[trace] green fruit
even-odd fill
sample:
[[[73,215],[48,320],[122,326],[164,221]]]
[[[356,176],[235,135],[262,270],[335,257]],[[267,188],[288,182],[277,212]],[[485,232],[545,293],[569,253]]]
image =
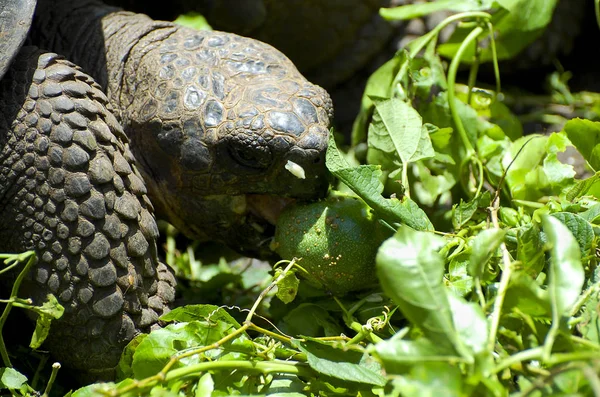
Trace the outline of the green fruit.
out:
[[[272,247],[283,259],[301,258],[298,264],[309,273],[300,273],[309,281],[336,295],[373,286],[377,281],[375,269],[375,259],[378,247],[392,233],[375,219],[371,209],[359,199],[351,196],[338,196],[309,204],[300,204],[287,207],[281,214],[278,220],[274,241]]]

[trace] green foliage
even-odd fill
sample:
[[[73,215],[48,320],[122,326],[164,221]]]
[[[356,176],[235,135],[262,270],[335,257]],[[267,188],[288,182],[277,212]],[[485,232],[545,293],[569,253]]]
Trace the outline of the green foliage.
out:
[[[452,319],[450,307],[443,282],[444,266],[443,259],[437,252],[444,242],[442,238],[426,232],[416,232],[405,226],[401,226],[395,236],[387,241],[380,247],[377,259],[377,270],[383,291],[397,304],[405,317],[412,323],[421,328],[425,336],[441,348],[453,353],[462,351]]]
[[[15,390],[20,390],[24,386],[27,381],[26,377],[14,369],[12,368],[2,368],[0,370],[1,374],[0,379],[0,388],[4,389]]]
[[[589,120],[581,119],[569,120],[564,126],[564,130],[568,138],[575,146],[594,170],[600,169],[600,123]]]
[[[515,115],[511,106],[519,100],[502,91],[498,80],[494,88],[477,86],[477,63],[511,58],[542,33],[557,2],[553,0],[439,0],[380,11],[388,19],[408,19],[442,10],[458,12],[396,54],[370,77],[353,128],[351,149],[346,153],[331,135],[325,163],[339,183],[333,186],[332,196],[351,195],[352,211],[330,199],[317,203],[298,203],[294,210],[311,212],[309,225],[295,226],[297,219],[279,222],[276,248],[287,243],[285,257],[269,275],[270,267],[226,255],[197,259],[199,251],[217,252],[213,246],[177,246],[174,230],[167,228],[166,259],[188,283],[182,289],[184,299],[216,303],[180,307],[160,318],[165,327],[135,338],[123,352],[115,383],[93,384],[75,391],[72,396],[228,396],[232,395],[299,396],[494,396],[597,395],[600,383],[600,346],[598,241],[600,232],[600,144],[600,94],[569,92],[564,72],[549,76],[551,92],[541,105],[568,105],[579,115],[551,133],[523,135],[523,120],[556,121],[558,115]],[[354,277],[338,274],[332,285],[306,283],[309,255],[315,246],[330,248],[326,232],[327,211],[341,211],[338,215],[361,215],[334,240],[347,242],[342,253]],[[27,394],[27,379],[6,364],[0,384],[17,395]],[[582,175],[559,159],[570,146],[582,155],[589,170]],[[443,27],[456,26],[449,42],[436,43]],[[461,68],[470,72],[459,85],[457,75]],[[330,252],[318,251],[317,260]],[[390,232],[382,238],[377,230]]]
[[[189,13],[181,15],[173,21],[173,22],[183,26],[199,30],[212,30],[211,26],[207,21],[202,15],[195,12],[189,12]]]
[[[381,181],[383,174],[379,165],[362,165],[354,168],[350,166],[338,150],[334,139],[331,135],[327,152],[327,166],[331,173],[358,195],[370,206],[381,219],[392,225],[406,224],[418,230],[431,230],[433,227],[426,215],[410,198],[406,197],[400,200],[394,197],[384,198],[382,194],[384,187]]]
[[[378,363],[370,359],[369,355],[359,349],[345,349],[337,348],[327,343],[321,342],[317,339],[308,339],[304,341],[294,340],[292,344],[306,355],[308,365],[313,369],[323,375],[342,380],[359,383],[382,386],[386,385],[386,380],[382,373],[382,368]]]

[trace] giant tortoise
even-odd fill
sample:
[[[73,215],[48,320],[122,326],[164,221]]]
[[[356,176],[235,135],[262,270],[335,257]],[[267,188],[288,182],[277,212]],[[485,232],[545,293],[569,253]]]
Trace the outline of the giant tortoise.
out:
[[[327,187],[323,158],[332,111],[330,99],[323,90],[305,80],[287,58],[267,44],[221,32],[198,32],[110,7],[96,1],[39,0],[34,18],[35,0],[0,0],[0,251],[36,250],[39,260],[23,292],[40,303],[52,292],[66,308],[66,314],[53,328],[48,346],[65,365],[109,377],[123,347],[135,334],[151,329],[173,299],[175,282],[170,272],[157,258],[155,242],[158,234],[153,215],[154,209],[190,237],[223,241],[240,251],[254,254],[268,249],[265,241],[271,230],[272,212],[291,197],[310,198],[323,194]],[[243,33],[258,20],[268,23],[254,34],[285,49],[313,76],[328,85],[344,79],[382,47],[391,31],[377,15],[377,8],[390,0],[356,0],[352,2],[258,1],[245,2],[248,11],[240,15],[259,18],[225,21],[223,27],[239,28]],[[291,6],[307,7],[328,4],[334,5],[318,15],[328,22],[304,37],[302,44],[286,41],[274,26],[290,29],[295,16]],[[219,19],[231,8],[229,0],[204,2],[214,7],[203,10]],[[316,43],[350,56],[350,62],[336,55],[330,64],[324,52],[308,42]],[[321,31],[338,31],[343,27],[353,33],[339,36],[335,46],[323,38]],[[305,169],[306,179],[300,179],[286,169],[289,160]],[[301,60],[300,47],[312,49],[307,59]],[[264,8],[287,15],[259,15]],[[350,36],[360,50],[344,45]],[[334,66],[351,67],[338,73]],[[346,21],[335,16],[355,15]]]
[[[307,81],[281,52],[262,42],[223,32],[200,32],[88,0],[0,0],[0,216],[0,252],[35,251],[39,260],[21,293],[41,304],[52,293],[65,308],[65,315],[52,326],[47,347],[64,365],[102,377],[110,377],[124,347],[137,334],[152,329],[174,298],[175,279],[157,257],[155,211],[191,238],[219,240],[245,253],[266,250],[266,237],[272,231],[269,212],[291,198],[313,198],[324,194],[328,188],[324,159],[332,110],[330,98],[323,89]],[[303,168],[305,177],[288,171],[290,163]]]

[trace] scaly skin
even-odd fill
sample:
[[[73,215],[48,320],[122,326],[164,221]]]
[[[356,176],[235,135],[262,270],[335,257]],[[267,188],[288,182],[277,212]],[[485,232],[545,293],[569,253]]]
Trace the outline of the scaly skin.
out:
[[[32,46],[23,48],[0,83],[0,252],[35,250],[40,260],[20,293],[41,304],[51,292],[65,307],[65,316],[53,324],[47,347],[64,365],[86,372],[94,378],[111,378],[123,347],[139,332],[149,331],[173,301],[175,279],[156,256],[157,229],[152,213],[151,199],[160,213],[191,237],[224,241],[239,250],[267,251],[268,223],[261,218],[277,200],[264,198],[282,196],[309,198],[323,194],[327,187],[324,160],[332,104],[325,91],[305,80],[286,57],[268,45],[227,33],[199,32],[105,6],[95,1],[40,1],[29,40],[44,50]],[[300,179],[284,168],[289,160],[303,167],[307,179]],[[90,76],[73,64],[46,50],[57,51],[82,67]]]
[[[325,175],[324,157],[332,108],[329,97],[323,89],[308,82],[283,54],[266,44],[232,34],[219,32],[200,32],[165,22],[156,22],[143,15],[120,11],[92,1],[68,2],[45,0],[38,5],[33,37],[40,46],[59,52],[87,70],[103,85],[123,127],[132,142],[132,148],[149,188],[149,194],[160,215],[166,217],[179,229],[192,238],[223,241],[237,250],[253,254],[268,253],[269,224],[257,216],[262,210],[253,207],[254,195],[284,196],[310,198],[324,193],[328,185]],[[284,168],[288,160],[298,164],[306,171],[306,179],[299,179]],[[105,54],[105,60],[98,61],[98,54]]]
[[[115,118],[107,109],[107,99],[93,79],[72,64],[51,53],[45,53],[33,47],[24,47],[0,83],[0,252],[21,252],[35,249],[39,261],[21,292],[23,297],[32,297],[37,304],[43,303],[51,292],[65,308],[65,315],[53,324],[48,342],[52,352],[64,365],[90,372],[93,378],[110,378],[124,346],[139,332],[149,331],[173,300],[175,280],[166,267],[158,261],[155,242],[158,232],[144,183],[136,168],[127,140]]]
[[[215,28],[249,36],[272,45],[286,54],[308,79],[329,88],[346,80],[382,50],[393,32],[392,26],[378,15],[378,9],[387,6],[391,0],[256,0],[245,2],[230,0],[189,1],[183,0],[188,10],[201,6],[200,10]]]
[[[226,31],[257,39],[272,45],[286,54],[309,80],[328,89],[346,80],[363,67],[377,54],[383,49],[393,32],[393,26],[379,16],[378,9],[387,6],[390,0],[237,0],[172,0],[168,4],[135,0],[109,0],[109,2],[133,10],[146,13],[156,18],[174,20],[179,14],[195,11],[205,16],[214,29]]]

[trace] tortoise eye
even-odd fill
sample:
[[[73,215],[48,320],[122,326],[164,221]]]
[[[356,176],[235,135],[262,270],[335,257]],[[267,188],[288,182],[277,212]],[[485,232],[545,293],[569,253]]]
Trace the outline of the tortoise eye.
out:
[[[264,147],[229,145],[229,153],[233,160],[243,167],[255,170],[263,170],[269,167],[272,162],[272,157],[269,149]]]

